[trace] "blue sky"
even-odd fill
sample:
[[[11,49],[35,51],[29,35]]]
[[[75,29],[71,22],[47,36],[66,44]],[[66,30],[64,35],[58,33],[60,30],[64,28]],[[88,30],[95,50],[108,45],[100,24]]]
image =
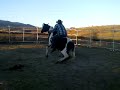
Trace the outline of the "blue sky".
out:
[[[100,25],[107,25],[116,24],[120,24],[120,0],[0,0],[0,20],[7,20],[15,22],[19,22],[27,24],[30,24],[41,27],[42,25],[42,23],[48,23],[53,26],[55,25],[57,20],[60,19],[62,20],[65,27],[80,27]]]

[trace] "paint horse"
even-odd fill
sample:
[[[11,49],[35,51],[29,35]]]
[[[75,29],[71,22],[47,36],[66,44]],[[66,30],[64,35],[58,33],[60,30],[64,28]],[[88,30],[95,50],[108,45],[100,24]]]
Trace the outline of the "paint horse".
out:
[[[62,58],[57,61],[57,62],[61,62],[65,60],[70,57],[75,57],[75,47],[74,43],[70,38],[66,37],[59,39],[58,40],[55,47],[56,47],[55,50],[57,50],[61,51],[61,52],[63,56]],[[48,51],[51,47],[52,50],[54,49],[50,46],[52,45],[52,37],[56,34],[54,32],[50,32],[53,30],[53,27],[47,24],[43,23],[43,24],[42,28],[41,33],[46,32],[48,32],[48,41],[49,39],[48,44],[46,47],[46,57],[48,57]]]

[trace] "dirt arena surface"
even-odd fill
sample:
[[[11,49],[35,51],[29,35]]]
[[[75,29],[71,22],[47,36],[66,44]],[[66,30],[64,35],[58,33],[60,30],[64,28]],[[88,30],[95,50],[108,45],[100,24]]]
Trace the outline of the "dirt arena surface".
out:
[[[55,63],[60,57],[59,58],[59,53],[60,52],[56,51],[53,53],[47,58],[45,56],[45,46],[38,44],[23,45],[18,44],[20,45],[0,45],[0,90],[120,90],[120,52],[115,52],[105,49],[97,48],[77,47],[76,48],[76,57],[72,59],[70,59],[62,63],[56,64]],[[22,65],[19,67],[14,67],[18,65]]]

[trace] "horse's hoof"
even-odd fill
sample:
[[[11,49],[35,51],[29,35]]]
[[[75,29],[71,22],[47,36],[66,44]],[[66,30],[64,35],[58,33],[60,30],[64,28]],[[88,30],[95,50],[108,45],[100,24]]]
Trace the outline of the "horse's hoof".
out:
[[[56,64],[60,63],[58,62],[58,61],[54,63]]]
[[[46,55],[46,58],[48,58],[48,55]]]
[[[55,64],[63,63],[61,62],[63,61],[59,61],[55,62]]]

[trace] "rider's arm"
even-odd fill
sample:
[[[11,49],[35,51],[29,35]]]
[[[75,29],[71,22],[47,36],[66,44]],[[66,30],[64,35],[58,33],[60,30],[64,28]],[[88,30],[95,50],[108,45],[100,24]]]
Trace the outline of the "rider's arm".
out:
[[[53,29],[53,32],[57,32],[58,25],[56,24]]]

